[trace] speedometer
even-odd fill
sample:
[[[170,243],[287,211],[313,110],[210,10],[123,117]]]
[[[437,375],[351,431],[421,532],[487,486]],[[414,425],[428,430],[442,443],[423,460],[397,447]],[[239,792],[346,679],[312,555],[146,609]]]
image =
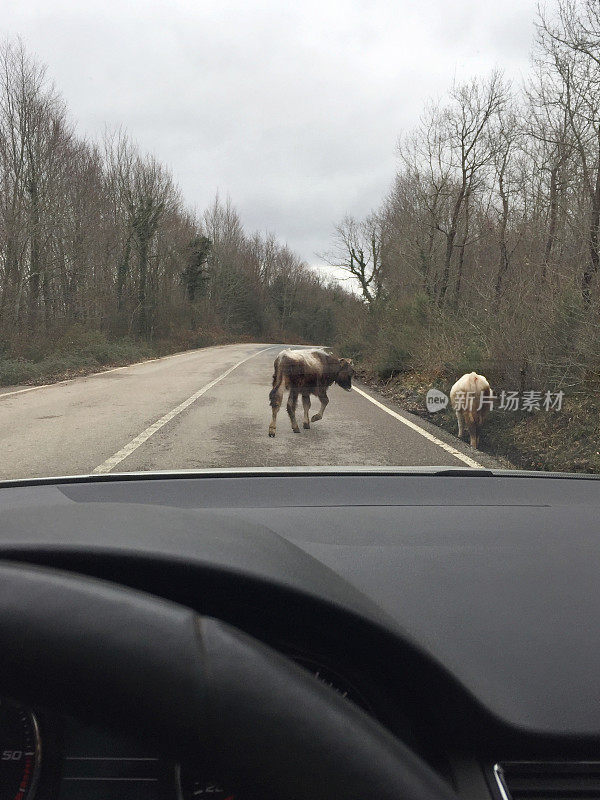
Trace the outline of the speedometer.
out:
[[[32,712],[11,700],[0,699],[0,800],[33,800],[41,763],[41,747],[37,720]]]

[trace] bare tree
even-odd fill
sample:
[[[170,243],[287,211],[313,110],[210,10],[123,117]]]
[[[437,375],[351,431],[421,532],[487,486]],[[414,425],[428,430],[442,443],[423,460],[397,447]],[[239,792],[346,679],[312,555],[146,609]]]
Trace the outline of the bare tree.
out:
[[[591,300],[591,286],[593,278],[600,268],[600,58],[600,11],[595,0],[586,0],[582,5],[569,0],[559,0],[557,18],[550,19],[545,13],[541,13],[538,26],[540,47],[547,56],[549,65],[562,83],[561,100],[580,160],[584,186],[589,200],[588,245],[589,256],[581,277],[581,290],[584,301],[589,304]]]
[[[326,262],[345,271],[358,282],[364,299],[370,303],[380,298],[383,286],[383,269],[382,252],[384,244],[382,240],[382,231],[380,221],[375,215],[371,215],[364,221],[360,222],[347,215],[335,228],[336,235],[332,251],[321,256]]]
[[[454,87],[451,93],[452,104],[445,111],[447,137],[448,142],[446,159],[453,167],[454,176],[453,187],[453,202],[448,227],[444,232],[446,243],[442,276],[438,297],[439,304],[443,306],[450,279],[450,269],[460,217],[465,202],[481,172],[490,164],[493,154],[487,134],[487,128],[493,116],[502,106],[505,101],[505,88],[498,73],[493,73],[487,82],[482,85],[477,81]]]
[[[499,248],[497,269],[494,288],[494,301],[497,308],[502,293],[503,283],[509,271],[511,255],[511,247],[509,240],[511,217],[516,196],[521,188],[518,161],[523,133],[518,121],[522,115],[513,105],[508,102],[496,111],[489,133],[493,141],[490,145],[495,183],[499,205],[497,210],[498,222],[498,240]]]
[[[3,173],[3,183],[6,193],[3,207],[7,230],[4,252],[5,276],[6,280],[3,302],[11,295],[15,319],[19,319],[23,294],[27,289],[30,325],[36,325],[41,296],[47,294],[49,281],[42,250],[44,241],[43,214],[48,204],[61,147],[70,134],[65,123],[65,108],[46,78],[46,70],[28,56],[22,42],[5,42],[0,49],[0,133]]]

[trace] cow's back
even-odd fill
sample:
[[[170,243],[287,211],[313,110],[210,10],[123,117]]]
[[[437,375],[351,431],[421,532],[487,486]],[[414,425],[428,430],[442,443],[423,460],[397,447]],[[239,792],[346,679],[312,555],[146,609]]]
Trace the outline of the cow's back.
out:
[[[484,396],[491,395],[491,388],[489,383],[485,377],[474,372],[464,374],[464,375],[455,382],[450,391],[450,398],[452,405],[455,410],[461,410],[466,416],[470,416],[473,420],[479,424],[483,421],[489,410],[489,406],[484,404],[480,409],[482,395]]]
[[[334,379],[334,368],[337,361],[334,357],[322,350],[295,350],[287,349],[280,352],[276,360],[281,370],[287,387],[292,386],[298,389],[311,388],[330,385]]]

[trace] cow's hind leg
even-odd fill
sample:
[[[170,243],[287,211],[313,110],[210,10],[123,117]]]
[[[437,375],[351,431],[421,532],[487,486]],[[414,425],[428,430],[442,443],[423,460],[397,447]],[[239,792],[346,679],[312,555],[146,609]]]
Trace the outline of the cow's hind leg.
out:
[[[458,423],[458,435],[457,433],[458,438],[462,438],[464,431],[464,419],[462,411],[456,409],[456,415]]]
[[[321,420],[325,411],[325,409],[329,401],[326,392],[323,390],[318,392],[318,396],[321,403],[320,411],[312,416],[312,420],[313,422]]]
[[[302,393],[302,401],[304,413],[304,420],[303,425],[304,429],[309,429],[310,427],[309,413],[311,402],[309,393]]]
[[[298,392],[295,388],[291,388],[290,391],[287,404],[287,411],[291,421],[292,429],[295,433],[300,432],[297,422],[295,414],[297,403],[298,396]]]
[[[270,402],[272,409],[272,420],[270,424],[268,433],[269,437],[275,437],[276,433],[276,420],[279,409],[280,409],[283,397],[283,387],[282,385],[272,390],[270,394]]]
[[[472,422],[468,427],[470,438],[470,444],[473,449],[478,449],[479,435],[479,431],[478,426],[476,422]]]

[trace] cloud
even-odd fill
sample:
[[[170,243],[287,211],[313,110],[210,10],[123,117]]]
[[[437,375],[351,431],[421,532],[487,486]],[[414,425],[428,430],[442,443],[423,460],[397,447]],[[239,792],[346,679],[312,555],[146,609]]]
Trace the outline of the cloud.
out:
[[[328,247],[333,225],[347,212],[362,216],[378,205],[391,182],[395,171],[395,146],[399,133],[414,126],[427,96],[443,94],[455,75],[461,77],[500,66],[513,78],[527,70],[534,8],[527,0],[509,0],[495,5],[467,0],[446,1],[376,0],[306,0],[293,6],[273,0],[172,0],[168,3],[94,0],[85,3],[5,0],[3,22],[8,35],[21,35],[27,46],[45,63],[84,134],[97,138],[106,127],[124,126],[145,150],[152,151],[171,168],[189,205],[202,209],[218,189],[231,197],[249,228],[273,230],[309,261]]]

